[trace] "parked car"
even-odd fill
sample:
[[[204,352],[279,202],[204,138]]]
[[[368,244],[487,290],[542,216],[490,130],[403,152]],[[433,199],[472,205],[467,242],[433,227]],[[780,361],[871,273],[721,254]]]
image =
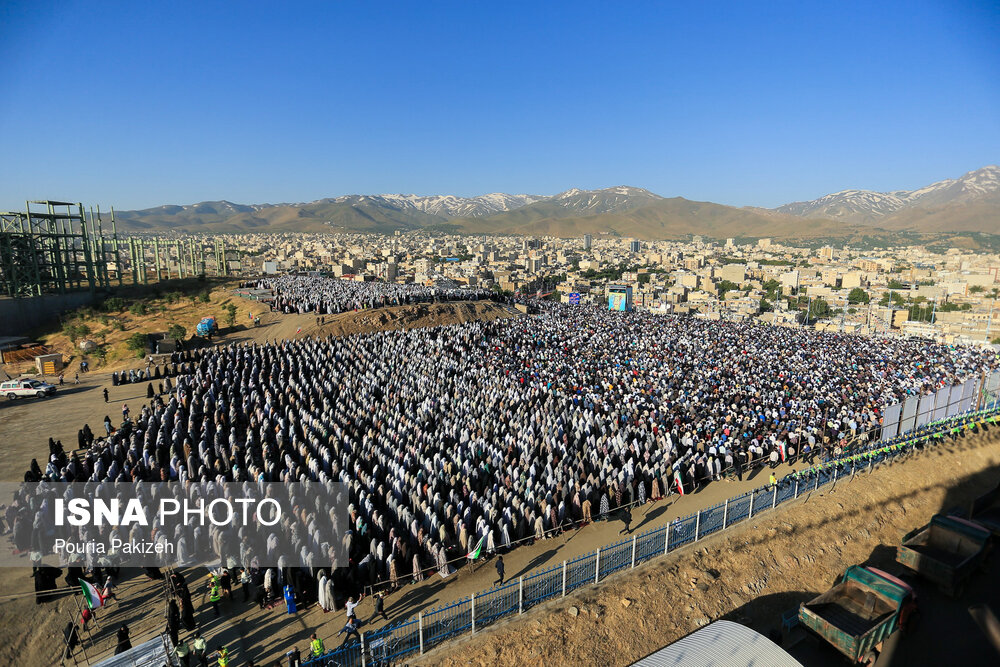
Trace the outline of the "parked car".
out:
[[[52,395],[56,392],[57,386],[35,379],[25,379],[21,379],[11,380],[0,383],[0,395],[6,396],[10,401],[20,397],[33,396],[41,398]]]

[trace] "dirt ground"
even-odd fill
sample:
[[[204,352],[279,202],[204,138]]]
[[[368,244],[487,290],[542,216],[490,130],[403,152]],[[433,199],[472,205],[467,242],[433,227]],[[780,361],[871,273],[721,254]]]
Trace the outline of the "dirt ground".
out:
[[[968,451],[932,454],[874,473],[871,484],[839,483],[836,490],[755,520],[737,533],[699,543],[697,553],[691,548],[571,597],[530,611],[522,620],[504,623],[469,640],[461,639],[424,657],[424,663],[476,664],[520,662],[562,664],[625,664],[718,617],[747,620],[766,633],[780,613],[798,602],[782,596],[819,591],[846,565],[863,561],[883,545],[896,544],[898,536],[938,510],[957,482],[1000,462],[1000,443],[978,439]],[[61,439],[68,447],[76,442],[76,431],[85,421],[98,428],[106,413],[115,419],[124,401],[135,411],[145,400],[145,384],[111,387],[108,373],[91,372],[79,386],[64,386],[54,399],[0,401],[0,480],[19,481],[31,458],[44,455],[48,436]],[[344,612],[323,613],[316,605],[289,616],[280,608],[263,612],[241,601],[238,591],[219,620],[200,609],[198,620],[212,647],[225,643],[234,657],[233,665],[276,660],[293,645],[303,647],[314,630],[330,647],[339,644]],[[35,606],[28,568],[0,570],[0,663],[56,664],[62,629],[77,609],[78,596]],[[509,309],[483,301],[476,304],[443,304],[330,315],[319,328],[315,316],[264,314],[262,327],[236,330],[216,343],[289,338],[512,316]],[[127,572],[117,602],[99,614],[100,625],[87,648],[90,663],[113,652],[115,631],[121,622],[129,622],[134,644],[154,636],[164,628],[162,586],[135,572]],[[436,575],[419,584],[409,584],[385,600],[390,622],[403,620],[430,606],[459,599],[488,588],[496,575],[489,561],[442,579]],[[623,524],[609,520],[517,549],[505,557],[509,579],[592,551],[615,540]],[[641,532],[765,484],[767,471],[742,481],[716,483],[695,494],[651,503],[633,512],[633,530]],[[187,572],[196,601],[202,596],[203,572]],[[358,610],[363,621],[373,613],[369,599]],[[976,493],[984,484],[968,482],[962,493]],[[109,388],[110,404],[104,404],[102,388]],[[887,510],[905,506],[905,517]],[[579,610],[577,617],[565,612],[572,605]],[[374,621],[362,629],[373,630],[381,624]],[[718,569],[719,579],[703,574]]]
[[[99,434],[105,414],[117,423],[123,402],[129,404],[134,414],[146,400],[146,383],[112,386],[108,369],[141,368],[145,363],[129,354],[104,368],[82,375],[79,384],[73,383],[72,372],[54,397],[45,399],[0,400],[0,481],[20,481],[32,458],[38,458],[44,467],[48,437],[62,441],[67,450],[76,449],[77,430],[87,423]],[[252,341],[260,342],[315,336],[351,334],[389,328],[410,328],[516,316],[516,311],[491,302],[426,304],[346,313],[325,317],[324,326],[317,326],[315,316],[270,314],[263,304],[238,298],[222,288],[213,290],[208,304],[188,300],[167,305],[172,319],[199,319],[204,313],[219,315],[218,310],[229,299],[238,304],[240,320],[249,312],[261,315],[261,327],[237,326],[214,341],[215,345]],[[58,664],[62,630],[71,618],[79,618],[78,596],[35,605],[30,568],[0,568],[0,664],[13,664],[26,658],[32,664]],[[333,616],[312,610],[288,618],[278,611],[264,612],[233,602],[221,623],[207,614],[197,620],[212,642],[238,642],[236,656],[261,658],[283,652],[294,641],[305,640],[312,631],[327,622],[330,636],[335,632]],[[134,645],[163,630],[163,594],[160,582],[150,582],[138,571],[126,571],[118,602],[98,614],[100,625],[94,632],[87,657],[90,663],[110,654],[114,648],[114,633],[121,622],[129,623]],[[130,317],[124,337],[137,330],[167,326],[154,320],[160,315]],[[45,335],[44,340],[70,355],[72,347],[63,333]],[[18,368],[4,367],[5,371],[16,376]],[[81,664],[88,664],[82,653],[76,654]],[[103,389],[109,391],[109,402],[104,402]],[[204,572],[195,572],[191,576],[204,578]]]
[[[967,505],[973,498],[1000,483],[1000,434],[995,431],[987,436],[974,436],[954,447],[928,452],[805,498],[789,508],[762,515],[734,532],[721,534],[581,591],[531,610],[518,618],[444,645],[417,660],[413,664],[440,665],[627,665],[715,620],[726,619],[747,624],[765,635],[780,627],[780,614],[828,589],[837,575],[854,563],[874,565],[913,580],[909,573],[894,563],[895,547],[904,533],[927,522],[936,513]],[[881,656],[878,665],[997,664],[998,659],[964,609],[973,602],[1000,603],[1000,578],[995,571],[975,579],[961,600],[948,600],[924,582],[915,582],[921,602],[921,629]],[[817,640],[807,639],[789,650],[806,666],[843,664],[840,656]]]

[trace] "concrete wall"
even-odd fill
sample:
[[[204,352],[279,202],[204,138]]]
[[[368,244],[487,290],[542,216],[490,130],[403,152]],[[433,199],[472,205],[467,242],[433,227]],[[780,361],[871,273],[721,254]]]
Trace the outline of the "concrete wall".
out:
[[[9,298],[0,298],[0,336],[27,336],[29,331],[41,326],[58,322],[59,313],[92,304],[94,297],[87,291],[63,294],[47,295],[36,297],[15,299]]]

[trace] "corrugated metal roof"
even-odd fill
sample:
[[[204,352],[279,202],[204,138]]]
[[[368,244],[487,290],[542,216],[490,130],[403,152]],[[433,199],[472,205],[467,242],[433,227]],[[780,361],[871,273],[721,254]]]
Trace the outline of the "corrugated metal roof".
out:
[[[766,637],[747,627],[730,621],[719,620],[667,646],[635,663],[631,667],[803,667],[800,663]]]
[[[161,667],[165,665],[175,665],[174,659],[170,655],[172,648],[170,640],[165,634],[135,646],[126,652],[104,659],[93,667]]]

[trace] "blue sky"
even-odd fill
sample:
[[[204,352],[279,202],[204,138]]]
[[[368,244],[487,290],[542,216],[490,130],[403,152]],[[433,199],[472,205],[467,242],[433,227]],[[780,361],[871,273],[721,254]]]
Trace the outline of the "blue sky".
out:
[[[245,203],[304,201],[350,193],[480,194],[497,191],[551,194],[573,187],[642,186],[661,194],[738,205],[774,206],[850,187],[881,189],[913,188],[1000,161],[1000,2],[978,2],[783,3],[435,2],[62,2],[0,2],[0,209],[22,209],[24,199],[65,199],[121,209],[221,199]]]

